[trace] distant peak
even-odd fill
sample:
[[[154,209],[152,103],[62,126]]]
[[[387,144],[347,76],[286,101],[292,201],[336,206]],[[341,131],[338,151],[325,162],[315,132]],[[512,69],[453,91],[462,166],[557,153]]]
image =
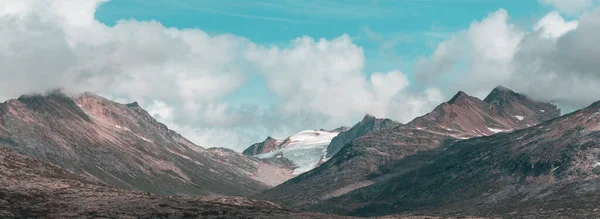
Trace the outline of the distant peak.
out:
[[[514,91],[508,88],[501,85],[496,86],[493,90],[494,91],[509,92],[514,92]]]
[[[490,103],[501,100],[501,99],[505,99],[509,97],[515,98],[524,98],[526,97],[522,95],[518,93],[517,93],[510,89],[500,85],[496,87],[485,97],[484,102]]]
[[[138,102],[136,101],[133,102],[125,105],[128,107],[131,108],[141,108]]]
[[[376,117],[370,114],[366,114],[361,121],[361,123],[366,123],[364,122],[372,121],[376,120]]]
[[[452,104],[460,102],[465,101],[471,98],[471,97],[464,92],[463,91],[459,91],[447,102],[451,104]]]

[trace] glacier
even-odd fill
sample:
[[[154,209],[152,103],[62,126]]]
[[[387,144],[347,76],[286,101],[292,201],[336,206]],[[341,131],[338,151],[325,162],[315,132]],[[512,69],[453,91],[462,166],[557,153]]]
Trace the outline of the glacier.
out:
[[[292,174],[298,175],[314,168],[322,162],[326,161],[327,148],[332,139],[340,133],[338,132],[321,131],[311,130],[305,130],[287,138],[288,143],[282,147],[273,151],[267,153],[255,155],[255,157],[262,159],[270,158],[274,158],[282,156],[294,163],[297,167]]]

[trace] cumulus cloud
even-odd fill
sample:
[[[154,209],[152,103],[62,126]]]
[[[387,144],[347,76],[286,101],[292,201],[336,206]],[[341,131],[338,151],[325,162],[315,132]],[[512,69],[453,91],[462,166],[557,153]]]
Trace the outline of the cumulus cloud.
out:
[[[416,77],[427,84],[440,83],[444,81],[452,81],[452,84],[441,84],[449,91],[463,90],[472,95],[482,97],[486,95],[490,89],[510,79],[512,70],[511,61],[524,34],[515,25],[508,23],[509,18],[507,10],[501,9],[489,14],[484,20],[472,22],[469,29],[455,33],[451,39],[441,42],[437,47],[432,57],[419,60],[415,65],[415,71]],[[461,69],[454,69],[460,65]]]
[[[437,48],[433,56],[422,61],[427,66],[448,66],[437,71],[430,71],[436,68],[416,68],[416,75],[423,77],[433,73],[444,76],[452,76],[455,80],[452,84],[446,85],[445,90],[453,90],[460,89],[465,90],[469,93],[482,97],[497,84],[505,85],[539,100],[554,102],[567,109],[577,109],[600,99],[600,66],[596,60],[600,55],[600,49],[594,41],[600,37],[600,8],[582,14],[578,20],[567,21],[557,12],[550,12],[533,25],[531,30],[518,28],[511,23],[507,12],[501,9],[480,21],[473,22],[469,29],[457,33],[455,38],[442,42]]]
[[[516,54],[514,62],[516,66],[515,73],[518,78],[532,80],[530,84],[515,80],[515,84],[521,89],[528,91],[532,95],[541,99],[555,101],[571,107],[579,107],[584,106],[600,99],[600,64],[596,61],[600,54],[600,46],[595,42],[600,36],[600,8],[581,15],[576,28],[553,39],[546,39],[543,32],[532,33],[520,43],[520,49]]]
[[[575,29],[578,25],[578,21],[567,21],[557,12],[551,12],[545,16],[536,23],[533,28],[534,31],[540,31],[543,37],[552,38],[550,39],[555,39],[568,32]]]
[[[75,92],[91,91],[118,101],[137,101],[159,120],[203,146],[223,146],[239,150],[269,135],[280,137],[308,128],[331,128],[342,125],[350,125],[366,113],[405,121],[432,108],[439,92],[434,89],[424,92],[409,91],[408,77],[398,70],[369,74],[364,71],[365,59],[363,50],[345,35],[332,39],[314,39],[310,37],[301,37],[282,47],[255,44],[242,37],[227,34],[211,35],[199,29],[179,29],[166,27],[155,21],[122,20],[110,27],[94,19],[95,10],[107,0],[74,1],[7,0],[0,2],[0,75],[0,97],[13,98],[25,93],[40,92],[59,87]],[[266,109],[254,107],[232,107],[225,97],[244,84],[251,71],[263,76],[269,90],[280,99],[278,103]]]
[[[25,93],[40,92],[59,87],[64,88],[72,92],[91,91],[119,101],[139,101],[145,108],[150,108],[157,118],[178,131],[197,135],[199,129],[218,128],[222,129],[235,123],[234,119],[241,119],[236,114],[228,115],[232,110],[222,98],[243,84],[246,76],[246,61],[241,55],[249,41],[245,38],[226,34],[210,35],[198,29],[182,29],[168,28],[155,21],[145,22],[133,20],[123,20],[112,26],[108,26],[94,19],[95,10],[105,0],[93,1],[80,1],[10,0],[0,2],[0,76],[0,94],[7,98],[14,98]],[[214,142],[206,146],[221,145],[221,142]],[[208,142],[197,142],[203,144]]]
[[[315,40],[309,37],[302,37],[295,40],[286,48],[254,46],[247,54],[248,59],[256,63],[265,78],[267,85],[282,101],[282,107],[285,111],[293,113],[304,111],[317,112],[326,116],[347,121],[351,118],[367,113],[382,117],[393,115],[397,109],[392,104],[399,101],[398,98],[408,91],[409,82],[407,76],[398,70],[391,71],[384,73],[379,72],[373,73],[367,78],[364,71],[364,53],[362,48],[354,44],[347,34],[330,40],[323,39]],[[405,120],[394,116],[394,119]]]
[[[181,103],[191,110],[195,110],[197,105],[206,103],[222,96],[239,86],[243,81],[242,71],[236,67],[239,60],[237,56],[246,39],[227,35],[211,36],[200,30],[182,30],[167,28],[156,22],[140,22],[132,20],[120,21],[113,27],[109,27],[94,19],[93,14],[100,1],[42,1],[24,0],[16,4],[2,3],[12,7],[5,10],[0,16],[0,38],[2,77],[7,79],[0,82],[0,92],[7,96],[14,96],[28,92],[40,92],[57,87],[64,87],[77,91],[86,90],[102,93],[109,92],[117,96],[125,96],[135,99],[144,99],[157,98]]]

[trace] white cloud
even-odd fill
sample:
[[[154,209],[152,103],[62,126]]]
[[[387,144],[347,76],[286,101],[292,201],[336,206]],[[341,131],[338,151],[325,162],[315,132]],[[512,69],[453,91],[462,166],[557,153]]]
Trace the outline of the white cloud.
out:
[[[592,0],[539,0],[540,3],[544,4],[551,5],[560,11],[565,13],[574,14],[579,13],[587,9],[591,9],[592,5],[593,7],[594,1]]]
[[[317,41],[309,37],[304,37],[294,40],[288,48],[254,46],[248,53],[248,58],[257,64],[265,79],[269,88],[281,99],[283,109],[288,112],[293,113],[304,111],[314,112],[345,121],[367,113],[377,116],[388,116],[392,115],[391,103],[396,101],[395,97],[404,93],[409,85],[407,77],[401,72],[396,70],[385,73],[372,73],[369,80],[365,75],[364,68],[364,53],[362,48],[354,44],[348,35],[343,35],[331,40],[321,39]]]
[[[544,34],[541,35],[548,38],[555,39],[559,37],[568,32],[577,28],[578,22],[576,21],[567,21],[557,12],[551,12],[538,21],[533,27],[534,31],[540,31]]]
[[[109,27],[95,20],[93,16],[96,8],[101,1],[31,1],[18,1],[21,6],[15,7],[0,15],[0,21],[3,28],[0,33],[0,55],[3,69],[0,73],[4,78],[11,78],[0,82],[0,92],[8,96],[15,96],[28,92],[41,92],[56,87],[65,87],[76,91],[83,90],[129,97],[133,99],[150,99],[157,98],[187,105],[191,112],[198,105],[205,104],[225,95],[240,85],[244,79],[243,72],[238,68],[240,60],[236,55],[247,41],[243,38],[227,35],[211,36],[200,30],[182,30],[167,28],[156,22],[121,21],[113,27]]]
[[[484,20],[472,22],[469,29],[454,34],[453,38],[442,42],[437,47],[432,57],[428,59],[420,59],[415,66],[415,75],[424,83],[442,83],[448,91],[446,95],[451,95],[458,90],[462,90],[472,95],[483,97],[494,87],[505,82],[511,78],[512,68],[511,62],[524,33],[514,25],[508,23],[509,18],[507,10],[502,9],[489,14]],[[443,81],[454,81],[450,84],[443,84]],[[461,69],[455,69],[461,64]]]
[[[537,98],[545,100],[556,101],[568,107],[575,108],[584,106],[600,99],[600,64],[597,60],[600,55],[600,46],[595,42],[600,36],[600,7],[590,12],[584,13],[579,19],[577,28],[567,32],[555,39],[547,39],[543,37],[539,37],[539,33],[532,33],[520,43],[520,49],[515,56],[514,62],[516,66],[514,84]],[[518,79],[527,79],[530,84]]]
[[[115,26],[108,26],[96,20],[94,16],[97,7],[106,0],[79,1],[9,0],[0,2],[0,67],[0,96],[13,98],[25,93],[40,92],[59,87],[72,91],[91,91],[115,100],[137,101],[159,120],[203,146],[223,146],[241,150],[248,145],[269,135],[282,137],[303,129],[316,128],[331,128],[342,125],[350,125],[366,113],[405,121],[409,118],[398,110],[411,104],[411,114],[424,112],[432,105],[431,94],[409,91],[407,77],[398,70],[368,75],[364,70],[365,60],[363,49],[355,44],[345,35],[332,39],[315,40],[309,37],[301,37],[282,48],[254,44],[245,38],[227,34],[210,35],[199,29],[184,29],[168,28],[155,21],[120,20]],[[261,110],[253,107],[231,107],[224,97],[244,84],[249,72],[255,71],[263,76],[269,89],[279,98],[281,103],[270,108]],[[401,106],[397,102],[410,102]]]
[[[227,103],[222,102],[222,98],[243,84],[245,80],[245,59],[240,56],[248,43],[247,39],[231,35],[210,35],[198,29],[182,29],[168,28],[157,22],[144,22],[132,20],[123,20],[112,26],[107,26],[94,19],[95,9],[105,0],[93,1],[78,1],[12,0],[0,2],[0,78],[0,95],[10,98],[14,98],[22,94],[34,92],[44,92],[50,89],[61,87],[75,92],[82,91],[90,91],[118,100],[139,101],[142,105],[151,109],[159,119],[181,132],[197,133],[197,128],[221,127],[235,122],[236,117],[227,115],[229,107]]]
[[[596,46],[595,39],[600,38],[600,8],[583,14],[578,21],[567,21],[558,12],[551,12],[542,18],[532,27],[534,31],[528,31],[518,28],[510,22],[506,10],[500,10],[491,14],[481,21],[473,22],[469,29],[457,33],[454,38],[441,43],[432,57],[417,63],[416,70],[417,77],[421,74],[425,76],[435,74],[439,77],[452,78],[456,81],[446,85],[444,90],[450,91],[463,90],[471,94],[482,97],[496,85],[505,85],[540,100],[554,102],[568,109],[572,109],[582,107],[600,99],[600,66],[596,60],[600,55],[600,47]],[[445,66],[445,68],[419,68],[419,65],[432,66]]]

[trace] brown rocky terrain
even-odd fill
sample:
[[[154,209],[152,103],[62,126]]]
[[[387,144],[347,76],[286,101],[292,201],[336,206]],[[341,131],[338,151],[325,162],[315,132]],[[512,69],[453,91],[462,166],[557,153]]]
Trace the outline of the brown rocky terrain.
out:
[[[286,210],[270,202],[254,200],[240,197],[212,197],[160,196],[149,193],[118,189],[96,181],[91,180],[54,165],[44,163],[32,158],[5,148],[0,148],[0,218],[166,218],[344,218],[340,216]]]
[[[119,189],[81,176],[52,164],[48,164],[6,148],[0,148],[0,218],[12,219],[21,218],[158,218],[218,218],[222,219],[235,218],[283,218],[298,219],[321,218],[355,218],[346,216],[328,215],[320,213],[302,212],[282,208],[270,202],[238,197],[206,196],[202,197],[180,196],[161,196],[149,193]],[[404,219],[436,219],[441,217],[399,215],[375,218]]]
[[[136,103],[120,104],[89,93],[71,97],[59,92],[51,92],[45,95],[35,95],[25,96],[0,104],[0,147],[10,148],[48,163],[54,164],[96,181],[123,188],[149,192],[165,195],[250,195],[267,189],[292,177],[291,170],[288,166],[248,157],[227,149],[205,149],[194,144],[155,120]]]
[[[597,201],[600,197],[600,101],[586,108],[532,127],[508,133],[504,133],[454,142],[437,151],[437,155],[428,157],[418,165],[413,163],[424,156],[414,155],[405,157],[402,162],[411,163],[416,167],[388,179],[329,200],[312,209],[355,215],[380,215],[400,213],[450,215],[495,216],[509,218],[600,218],[600,205]]]
[[[394,128],[371,133],[354,140],[345,146],[327,162],[314,169],[288,181],[255,197],[272,201],[287,207],[303,209],[321,209],[314,206],[330,206],[330,199],[344,195],[358,189],[382,182],[419,168],[426,164],[447,146],[459,140],[525,128],[555,117],[560,116],[560,111],[554,105],[536,102],[520,94],[509,92],[504,87],[495,88],[490,95],[506,96],[508,98],[490,98],[490,103],[478,99],[459,92],[449,101],[442,104],[428,114],[418,118],[405,125],[401,125]],[[528,119],[515,116],[525,116],[517,113],[530,112]],[[511,109],[510,104],[521,110],[517,112],[505,111]]]

